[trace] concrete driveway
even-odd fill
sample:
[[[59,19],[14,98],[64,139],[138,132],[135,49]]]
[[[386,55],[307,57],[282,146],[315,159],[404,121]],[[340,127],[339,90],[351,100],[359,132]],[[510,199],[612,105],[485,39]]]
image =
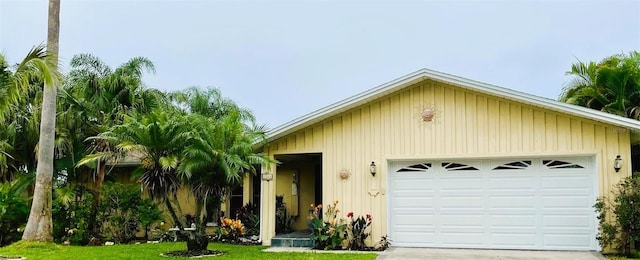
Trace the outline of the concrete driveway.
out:
[[[564,260],[569,259],[592,260],[600,260],[607,259],[598,252],[592,251],[537,251],[515,250],[487,250],[465,249],[450,249],[428,248],[391,248],[383,252],[381,252],[377,258],[379,260],[388,260],[395,259],[399,260],[414,259],[453,260],[460,259],[499,260]]]

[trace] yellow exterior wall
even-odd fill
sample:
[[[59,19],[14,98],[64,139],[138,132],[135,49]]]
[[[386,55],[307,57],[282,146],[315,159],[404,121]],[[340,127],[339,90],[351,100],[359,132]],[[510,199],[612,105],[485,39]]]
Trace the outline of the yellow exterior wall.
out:
[[[424,80],[404,89],[345,112],[277,140],[265,146],[264,151],[270,155],[321,152],[323,157],[323,199],[325,204],[337,199],[343,215],[352,210],[357,216],[371,213],[373,217],[372,238],[376,241],[381,236],[387,234],[387,211],[386,204],[387,162],[394,159],[483,158],[513,156],[582,155],[595,155],[598,174],[599,195],[609,194],[610,188],[622,178],[631,175],[630,150],[630,132],[617,127],[586,119],[471,91],[431,80]],[[275,182],[281,177],[279,168],[269,164],[262,170],[274,173],[274,181],[263,181],[262,200],[263,209],[269,212],[275,201]],[[275,220],[263,211],[262,243],[269,246]],[[433,122],[422,122],[420,116],[422,109],[430,106],[436,111]],[[613,161],[617,154],[627,161],[619,173],[613,172]],[[340,180],[339,173],[342,168],[351,171],[351,176],[347,181]],[[374,178],[369,174],[370,161],[375,161],[378,173]]]
[[[278,167],[278,178],[275,180],[276,184],[276,195],[284,195],[284,202],[286,206],[288,214],[292,216],[297,216],[293,225],[293,230],[303,230],[308,228],[307,218],[309,214],[310,204],[314,203],[315,196],[314,177],[313,165],[302,163],[293,163],[283,167]],[[299,183],[297,190],[299,195],[295,196],[292,193],[293,172],[298,172]]]

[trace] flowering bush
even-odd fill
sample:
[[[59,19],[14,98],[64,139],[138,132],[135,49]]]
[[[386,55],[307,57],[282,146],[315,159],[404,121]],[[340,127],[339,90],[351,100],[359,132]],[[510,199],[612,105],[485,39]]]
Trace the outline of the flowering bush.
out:
[[[244,234],[244,226],[241,221],[237,219],[224,218],[222,219],[221,220],[220,227],[219,231],[220,231],[222,237],[227,239],[234,240],[239,239],[237,238]]]
[[[350,222],[346,229],[348,241],[348,248],[354,250],[363,250],[368,249],[364,241],[372,234],[367,230],[371,225],[372,221],[372,217],[370,214],[366,214],[366,217],[358,216],[360,217],[354,218],[353,212],[349,212],[346,217],[350,218]]]
[[[323,207],[321,204],[315,206],[311,203],[311,213],[309,217],[309,227],[311,228],[312,232],[311,238],[314,244],[314,248],[328,250],[337,248],[342,245],[343,241],[346,239],[344,233],[347,225],[345,219],[337,219],[337,215],[340,211],[337,207],[339,201],[335,200],[332,205],[326,206],[324,219],[322,218],[320,212]]]

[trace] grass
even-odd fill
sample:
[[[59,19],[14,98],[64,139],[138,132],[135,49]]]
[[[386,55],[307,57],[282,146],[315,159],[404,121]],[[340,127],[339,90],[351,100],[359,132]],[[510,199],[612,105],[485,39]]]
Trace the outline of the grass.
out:
[[[66,246],[50,243],[17,242],[11,245],[0,248],[0,256],[20,256],[29,259],[68,259],[72,258],[85,260],[96,259],[187,259],[189,258],[168,258],[159,255],[171,251],[186,250],[186,246],[185,242],[148,244],[136,244],[91,247],[85,246]],[[282,252],[262,252],[263,246],[248,246],[213,243],[209,243],[209,249],[223,251],[228,253],[222,256],[217,256],[209,259],[279,259],[286,260],[290,259],[331,260],[371,260],[375,259],[377,255],[373,253],[369,254],[337,253],[316,253],[310,252],[306,253]]]

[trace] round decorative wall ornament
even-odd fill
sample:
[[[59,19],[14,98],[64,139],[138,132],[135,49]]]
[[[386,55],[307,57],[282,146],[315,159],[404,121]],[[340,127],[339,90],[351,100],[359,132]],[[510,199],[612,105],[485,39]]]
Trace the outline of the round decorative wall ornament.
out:
[[[341,178],[341,179],[345,180],[349,178],[350,177],[350,173],[349,170],[345,169],[342,169],[339,174]]]
[[[434,110],[431,108],[426,108],[422,110],[421,117],[422,121],[427,122],[429,122],[433,120],[434,114]]]

